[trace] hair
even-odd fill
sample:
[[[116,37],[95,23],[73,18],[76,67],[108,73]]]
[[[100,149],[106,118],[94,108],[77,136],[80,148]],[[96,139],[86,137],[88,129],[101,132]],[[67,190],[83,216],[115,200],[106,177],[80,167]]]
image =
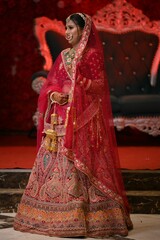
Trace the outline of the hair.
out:
[[[75,13],[69,16],[70,21],[71,20],[82,29],[84,28],[85,24],[85,18],[86,18],[85,14],[81,13]]]

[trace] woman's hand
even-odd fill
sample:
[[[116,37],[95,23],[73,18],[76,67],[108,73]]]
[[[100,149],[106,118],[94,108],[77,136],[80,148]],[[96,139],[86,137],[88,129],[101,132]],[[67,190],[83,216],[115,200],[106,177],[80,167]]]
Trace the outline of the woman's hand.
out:
[[[90,87],[91,83],[91,79],[89,79],[85,77],[83,77],[83,76],[79,74],[78,79],[77,77],[77,82],[79,86],[85,88],[83,89],[87,91]]]
[[[54,102],[54,101],[61,105],[63,105],[67,103],[68,103],[68,94],[56,92],[55,92],[51,94],[50,97],[52,102]]]

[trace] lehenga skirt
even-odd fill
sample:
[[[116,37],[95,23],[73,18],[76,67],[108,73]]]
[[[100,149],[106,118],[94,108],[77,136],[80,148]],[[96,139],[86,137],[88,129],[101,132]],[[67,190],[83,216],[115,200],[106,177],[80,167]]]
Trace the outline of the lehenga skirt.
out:
[[[59,137],[59,149],[56,154],[45,149],[43,141],[37,156],[26,188],[22,197],[14,222],[14,230],[53,236],[66,237],[75,237],[79,236],[94,237],[107,237],[119,234],[125,236],[128,234],[128,229],[132,227],[132,224],[129,217],[118,203],[112,199],[108,198],[91,184],[86,175],[75,168],[74,163],[68,159],[63,153],[63,137]]]

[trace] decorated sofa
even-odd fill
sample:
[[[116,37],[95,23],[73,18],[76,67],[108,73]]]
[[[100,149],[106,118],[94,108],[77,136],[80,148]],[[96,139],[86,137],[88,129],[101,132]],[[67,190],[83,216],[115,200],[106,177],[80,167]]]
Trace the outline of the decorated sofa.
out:
[[[111,100],[115,127],[119,130],[129,126],[154,136],[160,135],[160,22],[156,21],[151,21],[139,10],[135,8],[124,0],[117,0],[110,4],[106,5],[103,9],[99,10],[92,18],[98,30],[104,49],[106,69],[110,88]],[[65,31],[65,27],[63,23],[57,20],[52,20],[45,17],[35,19],[35,33],[38,40],[39,41],[40,51],[45,60],[42,71],[34,73],[32,77],[32,87],[39,94],[40,89],[47,77],[48,72],[56,58],[62,49],[63,49],[69,46],[64,37]],[[36,126],[37,122],[37,112],[33,117]]]

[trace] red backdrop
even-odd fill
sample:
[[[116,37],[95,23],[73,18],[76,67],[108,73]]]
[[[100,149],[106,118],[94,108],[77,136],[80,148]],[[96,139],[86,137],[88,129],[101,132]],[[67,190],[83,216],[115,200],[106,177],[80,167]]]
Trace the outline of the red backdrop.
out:
[[[15,130],[22,131],[29,131],[33,126],[32,116],[36,108],[37,100],[37,96],[31,88],[31,76],[34,72],[42,69],[43,60],[38,51],[38,44],[33,32],[34,18],[42,16],[46,16],[53,19],[56,18],[64,21],[68,15],[74,12],[85,12],[91,15],[111,1],[112,0],[63,0],[0,0],[0,24],[1,28],[0,35],[0,58],[1,70],[0,79],[1,83],[0,100],[0,130],[7,131],[7,130],[11,131]],[[152,20],[158,20],[160,17],[160,0],[128,0],[132,5],[140,9]]]

